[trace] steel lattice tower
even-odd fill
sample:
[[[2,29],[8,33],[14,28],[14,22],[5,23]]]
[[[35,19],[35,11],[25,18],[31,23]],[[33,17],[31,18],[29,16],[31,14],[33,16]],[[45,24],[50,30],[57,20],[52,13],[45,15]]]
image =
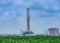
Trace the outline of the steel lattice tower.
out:
[[[27,31],[23,32],[23,35],[32,35],[33,33],[33,31],[30,31],[30,19],[29,8],[27,8]]]
[[[30,17],[29,12],[29,8],[27,8],[27,30],[29,33],[30,29]]]

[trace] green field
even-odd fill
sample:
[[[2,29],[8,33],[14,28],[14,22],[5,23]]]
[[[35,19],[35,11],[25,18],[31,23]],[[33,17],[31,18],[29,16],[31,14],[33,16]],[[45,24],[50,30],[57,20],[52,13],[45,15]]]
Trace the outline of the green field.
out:
[[[60,43],[60,36],[0,36],[0,43]]]

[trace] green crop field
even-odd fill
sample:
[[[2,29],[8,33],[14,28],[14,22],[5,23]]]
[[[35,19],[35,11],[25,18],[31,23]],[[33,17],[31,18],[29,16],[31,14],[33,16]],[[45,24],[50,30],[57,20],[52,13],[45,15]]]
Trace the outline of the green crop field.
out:
[[[60,36],[0,36],[0,43],[60,43]]]

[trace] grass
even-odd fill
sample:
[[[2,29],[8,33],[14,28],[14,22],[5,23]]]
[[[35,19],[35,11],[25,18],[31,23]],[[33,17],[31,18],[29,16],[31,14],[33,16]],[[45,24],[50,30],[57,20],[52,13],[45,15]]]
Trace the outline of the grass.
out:
[[[60,43],[60,36],[0,36],[0,43]]]

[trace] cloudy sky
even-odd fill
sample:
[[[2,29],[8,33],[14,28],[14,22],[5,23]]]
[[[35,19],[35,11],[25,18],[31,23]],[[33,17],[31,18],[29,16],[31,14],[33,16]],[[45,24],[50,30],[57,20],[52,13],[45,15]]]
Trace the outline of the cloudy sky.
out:
[[[44,34],[45,32],[45,28],[46,30],[51,27],[55,28],[53,27],[58,28],[60,29],[60,0],[0,0],[0,34],[20,34],[22,30],[23,31],[26,31],[26,26],[27,28],[26,24],[27,26],[26,22],[27,24],[26,19],[26,13],[27,15],[26,10],[28,8],[30,8],[30,17],[31,15],[30,22],[30,28],[35,34],[39,33],[37,34]]]

